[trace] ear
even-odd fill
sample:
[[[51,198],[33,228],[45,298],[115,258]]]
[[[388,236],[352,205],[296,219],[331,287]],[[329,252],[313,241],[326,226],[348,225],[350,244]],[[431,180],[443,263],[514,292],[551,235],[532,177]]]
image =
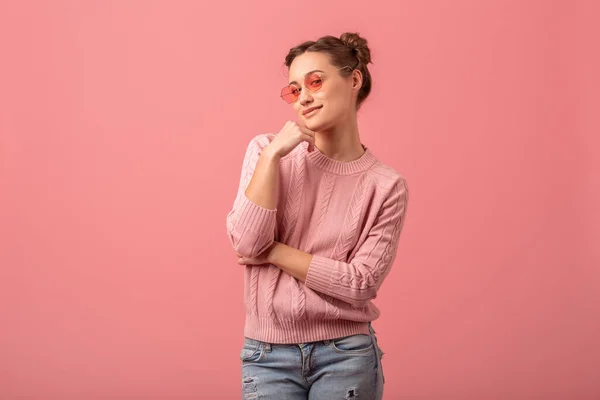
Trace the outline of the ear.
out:
[[[362,87],[363,77],[361,72],[357,69],[355,69],[352,74],[353,85],[353,89],[358,91]]]

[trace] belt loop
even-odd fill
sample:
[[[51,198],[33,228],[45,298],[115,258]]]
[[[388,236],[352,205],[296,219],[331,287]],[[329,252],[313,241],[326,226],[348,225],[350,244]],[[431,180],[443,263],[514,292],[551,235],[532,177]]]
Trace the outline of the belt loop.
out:
[[[271,350],[271,344],[267,342],[264,342],[263,345],[266,352],[270,352]]]

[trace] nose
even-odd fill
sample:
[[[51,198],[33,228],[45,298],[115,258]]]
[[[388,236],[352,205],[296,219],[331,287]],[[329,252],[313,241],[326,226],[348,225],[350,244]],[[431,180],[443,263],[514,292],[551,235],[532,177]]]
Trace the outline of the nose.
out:
[[[299,102],[303,107],[313,101],[313,99],[309,91],[305,88],[302,88],[304,89],[300,91],[300,95],[298,100]]]

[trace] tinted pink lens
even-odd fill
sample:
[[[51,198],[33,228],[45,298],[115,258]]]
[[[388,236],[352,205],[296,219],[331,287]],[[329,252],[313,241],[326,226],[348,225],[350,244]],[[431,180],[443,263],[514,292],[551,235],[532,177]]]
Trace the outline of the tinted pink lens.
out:
[[[322,84],[322,80],[320,75],[316,73],[312,73],[314,74],[311,74],[305,78],[305,86],[311,91],[315,91],[321,88]]]
[[[281,92],[281,97],[288,103],[292,103],[297,100],[299,93],[299,92],[296,86],[290,85],[291,86],[284,87]]]

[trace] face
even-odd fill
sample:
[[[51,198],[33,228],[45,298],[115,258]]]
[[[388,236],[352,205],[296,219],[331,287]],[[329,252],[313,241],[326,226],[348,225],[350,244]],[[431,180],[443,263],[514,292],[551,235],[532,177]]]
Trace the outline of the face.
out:
[[[355,111],[356,97],[362,83],[360,71],[356,70],[349,76],[341,76],[339,67],[332,65],[327,54],[318,52],[305,52],[294,59],[289,69],[289,77],[288,82],[291,86],[291,91],[299,94],[298,100],[291,104],[302,122],[310,129],[314,131],[325,131],[347,119]],[[307,113],[305,111],[318,106],[317,110]],[[345,70],[350,70],[351,66]]]

